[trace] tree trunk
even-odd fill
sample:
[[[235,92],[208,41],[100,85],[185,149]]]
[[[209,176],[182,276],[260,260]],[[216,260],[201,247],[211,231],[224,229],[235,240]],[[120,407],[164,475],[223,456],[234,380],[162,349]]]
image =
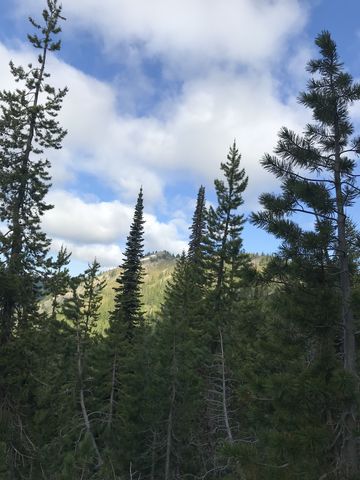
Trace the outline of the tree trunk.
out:
[[[83,376],[83,365],[82,358],[83,354],[81,346],[81,340],[79,331],[77,331],[77,361],[78,377],[79,385],[80,393],[79,391],[81,409],[84,422],[87,433],[89,435],[97,460],[97,464],[96,469],[100,468],[103,463],[103,461],[94,436],[91,428],[91,424],[88,415],[86,407],[84,395]]]
[[[176,351],[175,340],[174,338],[173,349],[173,353],[172,368],[173,372],[171,389],[170,402],[169,412],[167,424],[166,454],[165,467],[165,475],[164,480],[169,480],[170,476],[170,461],[172,446],[173,424],[173,414],[176,395],[176,371],[177,367],[176,356]]]
[[[356,352],[355,341],[354,318],[351,303],[351,283],[349,267],[348,250],[346,235],[346,217],[344,209],[344,201],[342,189],[341,172],[340,136],[338,122],[336,117],[335,122],[335,165],[334,178],[336,198],[337,224],[338,256],[340,275],[341,309],[341,321],[343,328],[343,359],[345,371],[356,378]],[[357,411],[356,401],[353,400],[348,403],[345,413],[344,411],[345,425],[344,443],[341,460],[347,475],[351,477],[358,473],[358,454],[355,434]]]
[[[152,447],[151,456],[151,467],[150,480],[155,480],[155,471],[156,453],[156,441],[157,437],[156,432],[155,430],[153,433]]]
[[[116,377],[116,373],[117,361],[116,352],[114,355],[112,369],[111,394],[110,392],[110,396],[109,410],[108,425],[110,429],[112,426],[113,417],[114,409],[115,395]]]
[[[226,383],[225,362],[223,343],[223,338],[221,329],[219,329],[220,342],[221,354],[221,361],[222,395],[222,399],[223,415],[225,427],[227,435],[227,439],[229,443],[233,444],[233,437],[230,425],[227,403]]]

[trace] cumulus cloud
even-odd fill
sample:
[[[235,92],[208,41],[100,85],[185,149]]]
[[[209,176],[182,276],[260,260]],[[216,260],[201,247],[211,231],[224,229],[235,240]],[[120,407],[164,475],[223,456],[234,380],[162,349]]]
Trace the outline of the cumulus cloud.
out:
[[[61,123],[69,129],[62,151],[51,153],[56,191],[50,193],[49,201],[57,206],[45,216],[44,226],[51,236],[83,245],[82,249],[76,248],[77,256],[88,255],[84,245],[100,244],[109,245],[127,234],[133,209],[127,204],[136,198],[140,185],[144,187],[147,209],[155,213],[148,218],[147,249],[154,250],[168,249],[179,253],[185,246],[184,218],[160,223],[155,216],[160,207],[167,210],[164,188],[167,183],[175,183],[180,178],[188,180],[197,177],[201,183],[211,184],[213,179],[219,175],[219,165],[225,158],[229,146],[235,138],[243,155],[243,164],[251,179],[247,194],[248,208],[255,206],[258,193],[273,182],[260,167],[259,160],[265,151],[271,151],[276,142],[277,131],[284,124],[298,130],[304,123],[303,113],[292,99],[281,99],[278,85],[267,73],[249,72],[237,75],[236,71],[221,71],[217,69],[205,77],[188,80],[179,96],[170,103],[166,100],[157,111],[147,117],[137,117],[120,114],[116,109],[116,91],[110,85],[93,78],[59,60],[52,60],[50,66],[56,86],[68,85],[70,90],[60,115]],[[80,197],[58,190],[83,172],[91,173],[118,195],[119,201],[85,203]],[[7,62],[1,61],[12,56],[17,63],[27,63],[33,58],[26,48],[14,52],[1,47],[0,52],[0,66]]]
[[[73,258],[85,262],[91,261],[95,256],[104,267],[112,267],[121,263],[121,248],[125,243],[133,216],[134,207],[117,201],[109,202],[88,202],[66,191],[54,191],[48,195],[48,201],[53,204],[55,208],[45,213],[43,221],[43,228],[53,240],[53,250],[58,249],[63,243],[73,254]],[[183,218],[175,216],[167,222],[161,222],[153,214],[145,213],[145,233],[144,238],[146,251],[163,250],[179,253],[186,248],[187,225]]]
[[[131,221],[133,210],[130,206],[124,205],[117,201],[111,202],[87,202],[68,192],[64,191],[55,191],[48,194],[48,201],[56,207],[44,214],[43,225],[45,230],[53,237],[65,238],[72,242],[83,243],[98,243],[109,244],[123,236],[127,233]]]
[[[248,210],[256,207],[258,193],[275,185],[274,179],[266,175],[258,163],[262,153],[273,150],[279,128],[284,124],[300,132],[307,119],[306,114],[296,103],[292,92],[285,91],[272,75],[271,63],[279,61],[289,39],[302,29],[307,13],[299,0],[155,0],[151,2],[147,0],[63,0],[64,12],[69,19],[63,33],[71,40],[71,32],[91,31],[98,40],[100,34],[109,50],[103,50],[105,56],[124,48],[134,53],[129,58],[137,77],[121,81],[122,92],[117,91],[118,79],[99,80],[60,60],[52,58],[48,66],[53,74],[51,81],[58,87],[69,86],[59,119],[69,132],[62,151],[49,153],[55,189],[48,198],[56,206],[44,217],[44,227],[51,236],[70,245],[76,258],[88,261],[96,249],[103,252],[105,264],[109,266],[118,264],[119,245],[123,245],[133,213],[133,205],[141,184],[144,188],[146,211],[146,249],[180,252],[186,245],[190,212],[189,189],[184,193],[175,187],[178,182],[194,185],[193,198],[200,183],[210,186],[219,173],[220,162],[224,161],[230,144],[236,139],[250,181],[246,196]],[[159,70],[162,81],[180,80],[179,87],[169,95],[162,95],[140,116],[131,104],[136,94],[155,88],[148,83],[142,63],[145,58],[156,58],[160,63]],[[12,57],[18,64],[26,64],[33,59],[33,53],[19,43],[13,51],[0,44],[0,88],[11,86],[11,80],[5,66]],[[108,194],[106,200],[97,197],[97,191],[86,191],[80,186],[83,173],[90,174]],[[20,13],[37,15],[43,7],[43,0],[17,0]],[[176,196],[176,206],[168,195],[169,188]],[[295,64],[289,67],[294,77],[298,75]]]
[[[100,264],[103,269],[116,268],[122,261],[122,252],[120,246],[116,244],[105,245],[103,244],[78,244],[67,240],[55,238],[52,242],[51,248],[54,253],[58,252],[62,246],[65,246],[70,253],[71,251],[71,260],[77,260],[83,267],[87,264],[92,262],[95,258]]]
[[[97,0],[63,0],[64,13],[69,17],[74,28],[81,26],[101,34],[108,45],[112,47],[125,42],[137,43],[147,56],[157,55],[181,62],[201,61],[218,59],[255,65],[270,59],[276,51],[282,48],[287,38],[301,30],[306,20],[304,5],[298,0],[154,0],[105,0],[101,2]],[[28,11],[30,4],[39,11],[42,4],[42,0],[18,0],[18,5],[22,14]]]
[[[188,177],[194,175],[209,182],[218,175],[219,165],[225,158],[229,146],[235,138],[243,155],[244,165],[250,177],[249,198],[257,196],[269,179],[259,165],[259,160],[265,151],[271,151],[275,144],[278,130],[283,124],[298,130],[304,125],[306,112],[294,102],[294,98],[281,98],[280,87],[268,73],[250,72],[239,75],[234,71],[215,70],[206,77],[189,80],[184,86],[182,93],[170,103],[166,100],[160,109],[147,117],[138,117],[123,115],[116,111],[116,91],[109,85],[93,78],[58,60],[52,60],[50,67],[57,86],[69,85],[69,91],[60,115],[61,123],[67,127],[69,132],[64,143],[64,150],[52,155],[55,181],[66,182],[79,172],[88,172],[96,176],[125,201],[133,200],[142,184],[146,193],[148,205],[164,204],[164,188],[166,181],[175,181],[179,173]],[[16,61],[30,61],[30,55],[27,50],[15,54]],[[0,57],[9,56],[15,52],[8,52],[3,48],[0,52]],[[256,178],[256,185],[250,181]]]
[[[164,204],[164,187],[167,182],[174,182],[179,174],[188,178],[194,175],[208,182],[218,175],[220,162],[224,160],[229,146],[237,138],[245,168],[251,177],[257,181],[248,193],[254,198],[270,180],[260,167],[259,160],[265,151],[271,151],[276,142],[276,134],[283,124],[300,131],[307,118],[305,110],[296,104],[294,97],[282,98],[281,86],[267,73],[249,72],[239,75],[234,71],[215,70],[206,77],[188,80],[179,96],[163,103],[153,114],[146,117],[123,115],[116,111],[116,92],[108,85],[92,78],[61,62],[53,62],[54,77],[60,85],[65,78],[70,89],[61,114],[62,123],[68,127],[69,134],[64,147],[72,151],[73,162],[69,169],[90,172],[103,181],[123,199],[127,200],[135,198],[140,186],[144,187],[149,205]]]

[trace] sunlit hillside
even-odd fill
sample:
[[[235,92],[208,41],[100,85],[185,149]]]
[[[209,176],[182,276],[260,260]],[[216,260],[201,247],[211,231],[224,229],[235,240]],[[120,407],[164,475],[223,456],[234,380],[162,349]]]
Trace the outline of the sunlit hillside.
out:
[[[166,282],[170,279],[176,263],[176,257],[164,251],[145,256],[143,260],[143,264],[145,273],[144,278],[144,282],[142,286],[142,297],[144,306],[144,310],[147,316],[154,316],[159,310],[163,299]],[[102,275],[99,277],[106,280],[106,286],[103,292],[103,301],[100,310],[99,331],[102,333],[108,324],[108,312],[112,310],[115,292],[116,282],[121,270],[119,267],[100,274]]]
[[[144,257],[143,261],[144,273],[144,282],[142,286],[142,298],[144,306],[144,311],[147,317],[153,317],[159,310],[163,299],[166,282],[170,279],[176,263],[176,257],[168,252],[164,251],[151,254]],[[115,268],[102,273],[99,278],[106,281],[106,285],[103,292],[103,300],[100,309],[100,316],[98,324],[98,332],[102,334],[108,325],[108,312],[113,309],[116,281],[120,274],[121,268]],[[50,311],[50,299],[46,298],[42,303],[42,308],[46,311]]]
[[[167,281],[171,278],[177,259],[175,256],[165,251],[146,255],[143,260],[144,274],[144,282],[142,286],[142,298],[144,306],[144,311],[147,318],[154,318],[159,311],[164,297],[165,288]],[[99,275],[99,279],[107,281],[103,293],[103,300],[100,309],[100,317],[98,323],[98,332],[103,334],[108,325],[108,313],[113,310],[116,281],[122,269],[118,267],[104,272]],[[251,254],[251,261],[257,269],[261,270],[268,260],[270,256],[255,254]],[[44,311],[50,311],[50,299],[45,299],[42,303]]]

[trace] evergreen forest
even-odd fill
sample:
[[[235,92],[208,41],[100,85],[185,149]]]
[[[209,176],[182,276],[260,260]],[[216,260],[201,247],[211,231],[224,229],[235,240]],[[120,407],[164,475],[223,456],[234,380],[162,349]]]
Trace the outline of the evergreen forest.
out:
[[[47,61],[61,49],[62,8],[56,0],[47,0],[40,22],[31,18],[29,45],[37,51],[37,63],[25,66],[9,65],[18,88],[0,93],[0,480],[360,480],[359,312],[360,306],[360,237],[351,213],[360,193],[356,164],[360,149],[360,133],[355,132],[348,109],[360,99],[360,86],[345,69],[330,32],[322,31],[315,39],[317,56],[307,64],[308,86],[297,98],[313,117],[300,133],[283,126],[273,150],[261,158],[262,167],[278,179],[280,190],[261,194],[259,211],[247,216],[243,198],[249,181],[241,160],[241,145],[235,141],[219,160],[219,176],[214,182],[216,203],[207,203],[205,188],[200,185],[191,224],[187,251],[177,258],[173,273],[168,276],[160,307],[148,311],[144,305],[144,203],[147,193],[140,187],[120,269],[114,283],[114,301],[106,312],[102,309],[105,281],[96,258],[81,275],[70,275],[71,253],[63,246],[55,257],[49,254],[51,241],[42,229],[42,215],[53,207],[45,200],[52,183],[49,172],[52,151],[60,149],[67,131],[57,118],[68,89],[53,87]],[[277,238],[280,248],[260,266],[255,265],[251,252],[244,252],[242,236],[247,221]]]

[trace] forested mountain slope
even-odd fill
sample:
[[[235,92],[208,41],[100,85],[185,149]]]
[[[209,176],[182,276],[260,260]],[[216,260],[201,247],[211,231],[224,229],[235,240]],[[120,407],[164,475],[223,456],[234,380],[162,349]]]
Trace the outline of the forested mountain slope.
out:
[[[145,314],[147,318],[151,318],[159,312],[163,300],[167,282],[171,279],[178,257],[166,251],[152,253],[145,255],[142,262],[144,269],[144,281],[142,285],[142,296]],[[97,326],[97,331],[103,334],[108,326],[108,313],[113,310],[115,293],[116,281],[120,274],[122,268],[118,267],[105,271],[99,275],[99,280],[105,281],[105,285],[101,305],[99,309],[100,316]],[[270,259],[270,256],[256,253],[251,255],[252,262],[256,268],[262,269]],[[51,308],[51,299],[45,298],[41,303],[43,311],[49,312]],[[81,285],[78,289],[82,290]]]
[[[353,103],[360,100],[360,85],[345,71],[330,33],[324,30],[315,40],[320,54],[307,65],[310,76],[306,91],[299,94],[299,103],[312,111],[313,121],[299,134],[283,126],[273,154],[265,153],[260,164],[281,183],[279,191],[260,194],[258,211],[249,215],[250,205],[244,206],[249,179],[235,139],[220,165],[220,176],[214,180],[215,201],[208,202],[204,184],[199,187],[186,250],[178,259],[165,252],[144,256],[148,224],[142,185],[139,190],[127,238],[118,241],[125,246],[120,268],[102,273],[96,258],[81,275],[72,276],[71,254],[62,246],[55,259],[51,254],[51,240],[42,229],[42,216],[53,207],[45,201],[51,185],[49,153],[60,148],[67,131],[56,120],[66,89],[58,90],[50,84],[46,57],[61,48],[62,9],[56,0],[47,0],[41,25],[29,19],[36,32],[27,38],[39,54],[36,65],[28,64],[26,68],[10,63],[11,72],[20,88],[0,93],[0,480],[356,480],[360,479],[359,296],[360,235],[350,209],[360,197],[356,159],[360,154],[360,139],[350,119]],[[276,238],[279,248],[269,259],[245,252],[243,234],[249,222]],[[99,227],[91,215],[91,226]]]

